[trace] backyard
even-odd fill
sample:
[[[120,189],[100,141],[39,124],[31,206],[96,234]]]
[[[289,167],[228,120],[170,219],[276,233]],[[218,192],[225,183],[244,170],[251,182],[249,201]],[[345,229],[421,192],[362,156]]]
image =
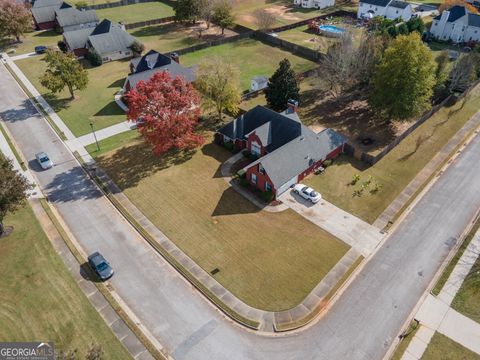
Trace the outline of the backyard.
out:
[[[198,24],[194,26],[171,22],[163,24],[147,26],[130,30],[130,34],[145,45],[146,49],[152,49],[164,53],[185,48],[205,42],[222,38],[221,30],[218,26],[211,25],[210,29],[202,31],[202,38],[199,37],[198,28],[201,26],[205,28],[204,24]],[[231,30],[225,29],[225,36],[236,35]]]
[[[288,58],[292,64],[294,70],[299,73],[315,68],[317,65],[310,61],[292,54],[279,48],[273,47],[252,39],[245,39],[234,42],[216,46],[186,54],[181,57],[182,64],[189,66],[195,65],[208,60],[215,56],[220,58],[224,61],[237,66],[240,70],[241,84],[241,89],[245,90],[249,88],[251,79],[256,76],[266,76],[270,77],[277,68],[280,61],[285,58]]]
[[[428,162],[469,119],[477,112],[480,105],[480,86],[476,86],[464,100],[459,100],[455,106],[442,108],[404,140],[381,160],[370,168],[360,161],[345,155],[340,156],[326,171],[323,176],[312,176],[306,182],[322,193],[326,200],[355,215],[370,223],[372,223]],[[361,197],[353,196],[353,192],[360,189],[363,182],[367,181],[372,176],[372,187],[375,182],[383,187],[376,193],[372,194],[368,191],[364,191]],[[361,178],[355,186],[349,184],[357,173]]]
[[[173,16],[174,12],[172,7],[162,2],[144,2],[146,3],[141,3],[96,10],[96,12],[100,20],[105,18],[115,22],[120,22],[127,24]]]
[[[173,241],[207,272],[219,269],[213,277],[249,305],[266,310],[281,310],[291,308],[301,301],[349,249],[348,245],[338,240],[290,210],[279,213],[271,213],[262,211],[240,195],[227,184],[220,174],[220,165],[233,155],[212,142],[209,134],[206,145],[193,152],[172,153],[156,158],[140,140],[96,159],[141,211]]]
[[[36,56],[31,58],[23,59],[16,61],[17,65],[37,89],[45,98],[75,135],[80,136],[85,134],[91,132],[90,122],[92,122],[97,130],[120,122],[126,119],[125,113],[118,106],[114,100],[115,93],[119,91],[123,85],[124,80],[129,71],[128,65],[129,60],[117,61],[106,63],[98,67],[89,67],[88,62],[82,62],[87,69],[89,78],[88,87],[84,90],[76,92],[76,97],[73,101],[69,99],[69,95],[67,89],[58,94],[52,94],[40,84],[40,76],[44,73],[46,66],[43,56]]]
[[[440,333],[436,332],[432,338],[430,342],[421,359],[422,360],[480,360],[480,355],[473,352]]]
[[[86,351],[92,343],[100,344],[110,359],[130,359],[129,354],[116,338],[76,284],[40,227],[30,208],[27,206],[5,219],[5,225],[14,227],[13,234],[0,240],[0,269],[2,276],[0,287],[0,301],[2,305],[0,313],[0,341],[53,341],[57,349],[66,351],[78,349],[78,357],[84,358]]]

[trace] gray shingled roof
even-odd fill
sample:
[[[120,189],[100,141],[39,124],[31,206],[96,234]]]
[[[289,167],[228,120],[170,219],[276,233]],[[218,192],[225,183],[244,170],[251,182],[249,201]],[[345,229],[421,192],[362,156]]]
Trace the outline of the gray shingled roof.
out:
[[[173,60],[171,63],[165,66],[156,68],[138,73],[133,74],[129,75],[125,81],[124,89],[128,81],[132,89],[141,81],[147,81],[155,74],[162,71],[167,71],[172,78],[179,76],[184,78],[187,83],[193,82],[196,78],[196,74],[195,67],[185,68]]]
[[[58,5],[60,8],[60,6],[63,2],[63,0],[36,0],[33,5],[32,8],[39,8],[43,7],[54,6]]]
[[[471,13],[468,13],[468,25],[471,26],[476,27],[480,27],[480,15]]]
[[[105,19],[94,29],[88,39],[92,47],[101,55],[124,50],[130,47],[136,39],[125,31],[120,24],[110,22],[109,20]],[[97,31],[102,28],[101,32]]]
[[[83,48],[85,47],[88,39],[88,36],[92,33],[93,29],[94,28],[83,28],[85,29],[81,29],[72,31],[68,31],[63,33],[64,40],[68,45],[71,50]]]
[[[67,8],[65,9],[56,9],[56,16],[58,24],[62,27],[98,22],[100,20],[96,14],[95,10],[79,10],[75,8]]]
[[[391,0],[360,0],[361,3],[364,3],[376,6],[385,7],[388,5]]]
[[[53,21],[55,20],[56,13],[55,13],[57,9],[64,8],[71,8],[71,6],[61,0],[36,0],[31,10],[33,16],[37,24]]]
[[[340,146],[342,146],[347,140],[344,136],[331,129],[326,129],[317,134],[305,126],[301,125],[302,130],[300,135],[276,150],[262,157],[245,168],[245,170],[258,164],[262,165],[273,184],[276,189],[278,189],[293,178],[307,169],[319,160],[325,160],[327,155]]]
[[[401,9],[404,9],[410,5],[410,4],[404,1],[394,0],[388,5],[390,6]]]

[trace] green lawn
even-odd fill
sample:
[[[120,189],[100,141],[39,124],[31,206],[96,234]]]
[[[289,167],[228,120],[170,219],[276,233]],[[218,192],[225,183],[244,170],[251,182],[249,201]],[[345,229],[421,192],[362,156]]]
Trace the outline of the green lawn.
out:
[[[9,52],[13,49],[16,52],[9,55],[13,56],[28,53],[34,52],[34,48],[39,45],[50,46],[57,46],[58,41],[62,40],[62,36],[54,31],[36,31],[34,32],[30,32],[25,35],[26,36],[21,38],[21,43],[14,43],[4,41],[2,44],[0,41],[0,50],[4,51]]]
[[[294,69],[297,73],[305,71],[316,67],[316,64],[308,60],[301,58],[279,48],[269,46],[253,39],[245,39],[243,40],[212,47],[206,49],[183,55],[180,60],[184,65],[189,66],[200,63],[203,61],[207,61],[213,57],[218,57],[227,62],[237,66],[240,71],[242,90],[249,89],[251,79],[256,76],[266,76],[270,77],[277,68],[280,61],[285,58],[288,58],[292,64]]]
[[[479,257],[464,281],[460,289],[452,303],[452,307],[456,310],[475,321],[480,323],[480,257]]]
[[[480,360],[480,355],[473,352],[440,333],[436,332],[433,337],[422,357],[421,360]]]
[[[5,225],[14,227],[14,231],[10,236],[0,239],[0,271],[2,275],[0,286],[0,341],[53,341],[57,349],[66,351],[78,349],[78,357],[84,358],[86,349],[93,343],[101,344],[107,359],[130,359],[128,352],[118,341],[77,285],[46,237],[30,208],[27,206],[5,219]]]
[[[77,137],[85,134],[91,132],[90,122],[94,122],[96,130],[124,121],[126,118],[125,114],[114,101],[114,94],[120,90],[129,71],[128,65],[130,60],[115,61],[103,64],[102,66],[93,68],[88,68],[89,78],[89,84],[85,90],[76,92],[76,99],[70,101],[67,89],[58,94],[49,94],[48,90],[41,86],[39,79],[45,70],[47,64],[43,61],[43,57],[35,57],[17,61],[16,64],[45,98],[71,130]]]
[[[341,156],[327,169],[325,174],[321,176],[312,176],[305,182],[321,192],[325,199],[368,222],[372,223],[417,174],[464,124],[472,116],[477,112],[480,106],[480,86],[477,86],[464,101],[460,101],[454,106],[450,108],[443,108],[417,129],[381,160],[373,166],[368,167],[363,163],[348,156]],[[362,197],[353,197],[352,194],[355,189],[359,189],[363,181],[367,180],[371,176],[384,187],[374,195],[365,190]],[[361,179],[356,186],[349,185],[354,174],[359,174]]]
[[[96,143],[91,144],[86,146],[86,150],[95,158],[103,155],[113,150],[115,150],[126,145],[139,138],[139,134],[137,130],[132,130],[130,131],[124,132],[110,137],[103,140],[99,141],[100,150],[98,150]]]
[[[278,214],[261,211],[231,188],[220,175],[220,165],[233,154],[211,142],[210,135],[207,144],[193,154],[171,154],[157,158],[140,141],[96,159],[99,163],[112,177],[139,209],[173,241],[206,271],[210,272],[217,267],[220,271],[213,277],[244,301],[254,307],[269,310],[279,310],[291,308],[300,302],[339,260],[350,247],[290,210]]]
[[[174,14],[173,8],[164,3],[158,2],[149,2],[143,3],[95,10],[100,20],[106,18],[115,22],[122,22],[126,24],[173,16]]]

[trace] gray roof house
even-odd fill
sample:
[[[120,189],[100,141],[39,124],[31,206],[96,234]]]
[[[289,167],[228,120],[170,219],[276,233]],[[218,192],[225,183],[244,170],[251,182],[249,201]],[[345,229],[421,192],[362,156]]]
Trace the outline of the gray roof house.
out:
[[[81,10],[71,7],[67,8],[60,8],[55,11],[56,15],[56,20],[58,25],[64,32],[76,30],[84,28],[94,27],[98,24],[99,20],[95,10]]]
[[[108,19],[104,19],[94,29],[88,38],[87,45],[88,48],[92,48],[102,57],[102,61],[105,62],[131,57],[133,53],[130,48],[136,39],[126,31],[124,25],[112,22]]]
[[[169,56],[159,53],[154,50],[151,50],[141,57],[134,58],[131,60],[130,67],[131,73],[126,79],[123,87],[124,91],[128,91],[134,88],[141,81],[147,81],[155,74],[162,71],[167,71],[173,79],[178,76],[183,78],[188,84],[196,80],[196,67],[184,67],[180,65],[178,56]]]
[[[243,169],[250,184],[261,191],[271,191],[276,198],[322,165],[323,161],[333,158],[341,153],[347,140],[344,136],[331,129],[325,129],[317,134],[302,124],[295,110],[296,106],[290,106],[285,112],[277,113],[263,106],[257,106],[238,118],[227,124],[218,130],[215,137],[217,143],[231,143],[238,149],[245,149],[259,158]]]
[[[36,27],[41,30],[52,29],[56,26],[56,10],[63,9],[71,8],[72,6],[62,0],[36,0],[32,6],[31,11]]]

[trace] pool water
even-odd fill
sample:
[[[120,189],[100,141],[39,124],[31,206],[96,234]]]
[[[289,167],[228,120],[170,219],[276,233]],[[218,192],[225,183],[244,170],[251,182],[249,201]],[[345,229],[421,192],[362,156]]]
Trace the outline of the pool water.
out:
[[[333,25],[320,25],[318,30],[325,31],[333,33],[340,34],[346,31],[343,29]]]

